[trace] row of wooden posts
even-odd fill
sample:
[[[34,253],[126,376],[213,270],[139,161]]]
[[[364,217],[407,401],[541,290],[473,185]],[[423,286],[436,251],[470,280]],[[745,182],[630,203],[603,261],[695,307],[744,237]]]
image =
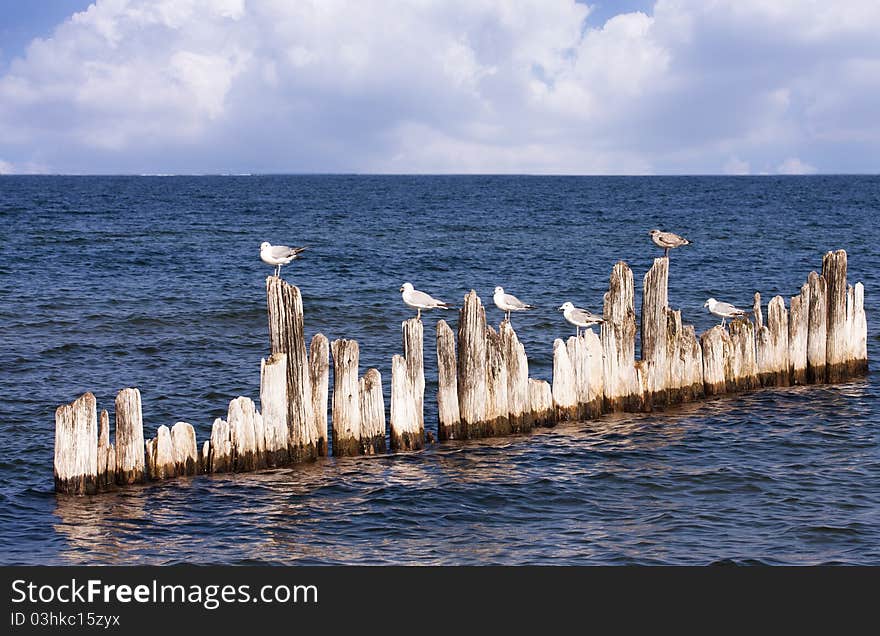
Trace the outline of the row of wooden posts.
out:
[[[474,290],[465,296],[456,333],[443,319],[437,323],[438,394],[438,439],[474,439],[523,432],[560,421],[592,419],[614,411],[644,411],[724,393],[740,392],[767,386],[841,381],[867,372],[867,331],[863,284],[846,285],[847,255],[841,250],[824,255],[821,275],[813,271],[788,308],[780,295],[768,303],[766,324],[759,294],[755,294],[753,320],[735,320],[728,328],[716,325],[697,338],[693,325],[683,325],[680,311],[668,308],[669,258],[657,258],[645,276],[641,313],[641,358],[637,360],[633,273],[623,261],[613,266],[599,334],[588,328],[582,335],[553,342],[553,384],[529,377],[528,358],[510,322],[502,322],[497,331],[486,322],[485,309]],[[144,440],[141,397],[137,388],[122,389],[115,400],[115,443],[111,443],[108,411],[97,412],[96,398],[90,392],[57,409],[54,470],[56,491],[85,495],[134,483],[200,473],[241,472],[311,460],[322,455],[349,456],[386,452],[386,412],[380,372],[372,367],[359,377],[359,344],[344,338],[331,343],[320,333],[313,337],[307,351],[300,290],[277,277],[267,278],[270,356],[261,362],[260,410],[250,398],[238,397],[230,402],[226,419],[215,419],[209,439],[198,445],[193,426],[184,422],[158,428],[155,438]],[[396,451],[418,450],[425,445],[424,404],[423,324],[416,317],[402,323],[404,354],[392,357],[390,420],[390,447]],[[328,429],[329,378],[331,354],[334,378],[332,402],[332,445]]]

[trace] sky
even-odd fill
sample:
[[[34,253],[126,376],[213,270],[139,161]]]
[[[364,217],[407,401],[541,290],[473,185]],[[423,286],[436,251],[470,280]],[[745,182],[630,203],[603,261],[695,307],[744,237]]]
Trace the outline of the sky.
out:
[[[875,0],[682,0],[578,2],[569,0],[102,0],[92,3],[74,0],[0,1],[0,174],[281,173],[767,174],[880,173],[880,3]]]

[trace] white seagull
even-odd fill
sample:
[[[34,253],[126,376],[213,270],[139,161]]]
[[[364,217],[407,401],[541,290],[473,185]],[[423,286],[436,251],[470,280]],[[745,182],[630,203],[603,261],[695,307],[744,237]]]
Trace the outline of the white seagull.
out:
[[[307,247],[291,247],[279,245],[274,246],[267,242],[263,242],[260,247],[260,257],[263,262],[267,264],[275,267],[274,276],[280,276],[280,269],[282,265],[286,265],[297,258]]]
[[[649,233],[655,245],[664,249],[664,256],[668,258],[669,253],[669,249],[691,244],[689,240],[676,234],[669,232],[664,232],[658,229],[652,229]]]
[[[428,294],[414,289],[411,283],[405,282],[398,291],[402,292],[402,298],[404,303],[409,307],[418,309],[417,317],[420,321],[421,309],[425,310],[438,308],[443,309],[448,309],[452,307],[449,304],[432,297]]]
[[[575,307],[571,302],[566,302],[557,309],[563,311],[563,315],[568,322],[576,326],[576,333],[579,338],[580,334],[580,327],[588,328],[597,324],[605,322],[601,317],[587,310]]]
[[[513,311],[523,311],[536,308],[535,306],[524,303],[513,295],[505,293],[503,287],[497,285],[494,290],[493,301],[498,308],[506,313],[506,320],[510,322],[510,313]]]
[[[717,301],[715,298],[709,298],[704,305],[705,308],[708,308],[709,312],[714,315],[722,318],[721,326],[725,326],[725,320],[730,318],[747,316],[748,312],[744,310],[740,309],[729,303]]]

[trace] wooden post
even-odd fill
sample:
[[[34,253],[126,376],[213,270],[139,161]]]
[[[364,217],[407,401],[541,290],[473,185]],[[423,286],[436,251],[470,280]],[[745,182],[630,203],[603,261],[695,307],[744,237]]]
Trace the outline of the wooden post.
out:
[[[199,455],[199,472],[210,472],[210,440],[205,440]]]
[[[118,392],[115,401],[115,427],[117,484],[124,485],[135,483],[142,483],[145,479],[145,443],[143,433],[142,411],[140,391],[136,388],[127,388]]]
[[[96,404],[95,396],[91,392],[87,392],[72,403],[58,407],[55,414],[54,478],[56,492],[76,495],[93,494],[97,491],[98,463],[98,438]]]
[[[332,342],[331,346],[334,374],[334,386],[332,410],[333,456],[351,456],[360,454],[361,423],[358,374],[359,358],[359,347],[357,342],[353,340],[340,339]]]
[[[716,325],[701,335],[701,345],[703,364],[704,390],[706,395],[710,396],[724,393],[726,389],[725,364],[725,342],[730,340],[726,330],[721,325]]]
[[[814,271],[809,274],[808,281],[810,300],[808,315],[807,354],[807,380],[812,383],[826,381],[827,312],[827,286],[825,278]]]
[[[853,373],[860,375],[866,374],[868,370],[867,341],[867,322],[864,305],[864,286],[861,282],[857,282],[854,287],[854,313],[851,337],[852,341]]]
[[[315,429],[317,437],[317,455],[322,456],[329,455],[328,438],[329,359],[329,340],[321,333],[314,335],[309,348],[309,372],[311,388],[311,396],[313,414],[315,418]]]
[[[784,303],[784,299],[780,296],[775,296],[768,305],[767,324],[759,329],[756,335],[756,358],[759,378],[763,386],[785,386],[789,385],[788,334],[788,316]]]
[[[459,409],[462,427],[470,438],[482,437],[484,433],[484,422],[486,418],[488,402],[487,371],[487,335],[485,311],[475,291],[471,290],[465,297],[460,313],[458,329],[458,375],[457,380]]]
[[[190,424],[185,422],[176,422],[171,429],[171,438],[173,449],[173,453],[176,475],[193,475],[197,473],[199,464],[198,449],[194,427]]]
[[[459,409],[455,341],[453,332],[444,319],[437,323],[436,335],[437,339],[438,383],[437,403],[438,407],[438,436],[439,440],[456,439],[466,438],[466,429],[462,426]]]
[[[106,409],[102,409],[100,413],[97,455],[97,486],[99,490],[107,489],[111,487],[115,484],[116,476],[116,458],[114,446],[110,443],[109,424],[109,416]]]
[[[835,252],[828,252],[823,259],[823,273],[827,286],[827,322],[826,349],[827,381],[833,383],[846,379],[849,348],[849,340],[847,330],[847,254],[843,249]]]
[[[670,378],[668,358],[669,342],[667,311],[668,307],[668,279],[669,259],[665,257],[654,258],[653,265],[644,276],[643,287],[641,326],[641,359],[646,362],[641,366],[646,374],[647,391],[643,398],[648,408],[655,403],[664,404],[668,402],[668,382]]]
[[[500,336],[491,326],[487,326],[486,342],[487,346],[487,411],[483,429],[484,435],[491,436],[508,435],[511,431],[508,414],[507,371],[503,353],[503,346]]]
[[[415,390],[409,370],[406,359],[399,355],[394,355],[392,359],[391,416],[390,429],[391,449],[395,451],[402,450],[416,450],[424,447],[424,428],[419,425],[416,409]]]
[[[254,402],[249,398],[240,396],[232,400],[229,405],[227,420],[231,436],[233,455],[233,471],[238,472],[246,472],[265,467],[265,456],[260,454],[255,423],[256,408]]]
[[[170,431],[167,426],[163,425],[158,427],[156,438],[146,443],[146,464],[148,477],[153,480],[161,480],[177,476],[174,454],[174,449]]]
[[[799,295],[791,297],[790,304],[788,341],[789,345],[789,355],[790,377],[792,384],[805,384],[807,380],[807,357],[809,318],[810,290],[809,284],[805,283],[802,287]]]
[[[518,433],[530,431],[532,426],[529,404],[528,360],[523,346],[509,321],[503,321],[499,327],[502,347],[502,355],[506,365],[508,408],[508,418],[512,432]]]
[[[266,445],[266,460],[268,466],[282,466],[289,462],[288,438],[288,407],[286,374],[287,368],[287,356],[284,352],[271,355],[268,359],[261,359],[261,366],[260,406],[265,433]]]
[[[683,392],[682,397],[683,401],[690,401],[701,398],[705,395],[705,387],[703,375],[703,354],[700,341],[697,337],[693,325],[686,325],[683,330],[681,348],[683,359]]]
[[[552,391],[550,384],[546,381],[536,380],[529,378],[529,394],[530,404],[533,426],[550,426],[555,425],[556,421]]]
[[[756,356],[756,344],[754,326],[747,320],[735,320],[730,323],[729,339],[725,341],[725,376],[727,392],[740,392],[754,389],[760,386]]]
[[[601,337],[603,352],[604,411],[639,410],[641,406],[641,389],[635,367],[635,345],[636,323],[634,307],[634,294],[632,270],[621,260],[613,267],[609,282],[609,290],[604,297],[604,321],[601,328]]]
[[[304,331],[302,301],[300,290],[277,277],[271,276],[267,278],[267,299],[270,345],[271,353],[287,353],[287,383],[289,439],[288,446],[292,461],[302,461],[317,456],[315,422],[312,404],[312,394]]]
[[[384,399],[382,389],[381,375],[377,369],[371,367],[359,381],[359,392],[361,416],[361,452],[370,455],[384,452],[386,447],[385,437],[386,425]]]
[[[577,393],[575,372],[566,343],[562,339],[556,338],[553,345],[553,376],[552,395],[556,421],[572,421],[577,419]]]
[[[404,356],[414,393],[416,415],[420,428],[424,430],[424,416],[423,409],[425,384],[423,354],[423,326],[421,321],[415,317],[402,322],[401,325],[403,338]]]
[[[233,448],[229,423],[221,418],[216,418],[213,423],[209,447],[210,451],[207,464],[210,473],[229,472],[233,470]]]

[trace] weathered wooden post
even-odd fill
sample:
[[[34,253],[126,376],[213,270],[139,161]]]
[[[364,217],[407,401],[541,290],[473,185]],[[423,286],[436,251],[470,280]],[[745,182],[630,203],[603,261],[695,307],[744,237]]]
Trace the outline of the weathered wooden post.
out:
[[[683,394],[683,401],[689,401],[703,397],[705,393],[705,388],[703,374],[703,355],[700,341],[697,337],[693,325],[685,325],[683,332],[681,349],[683,357],[683,386],[685,390]]]
[[[483,426],[483,436],[495,436],[506,435],[511,432],[508,414],[507,375],[507,369],[503,354],[503,346],[500,336],[491,326],[487,326],[486,340],[487,352],[487,410]]]
[[[784,299],[780,296],[775,296],[768,305],[767,324],[759,328],[756,335],[756,359],[758,372],[761,383],[765,386],[785,386],[789,385],[788,334],[788,315],[785,308]]]
[[[109,424],[109,416],[106,409],[102,409],[100,413],[97,455],[97,486],[99,490],[111,488],[115,483],[116,477],[116,458],[114,445],[110,443]]]
[[[406,359],[399,355],[393,355],[392,362],[391,411],[390,434],[392,450],[416,450],[424,447],[424,428],[419,423],[416,411],[415,389]]]
[[[668,281],[669,259],[665,257],[654,258],[653,265],[644,276],[643,288],[641,324],[641,347],[642,371],[646,376],[646,389],[643,399],[645,408],[650,409],[653,404],[663,405],[670,402],[669,390],[671,379],[669,353],[678,343],[669,341],[668,316]]]
[[[386,447],[385,437],[386,425],[384,400],[382,386],[381,375],[377,369],[371,367],[359,381],[359,392],[361,416],[361,451],[365,454],[375,454],[384,452]]]
[[[864,286],[862,282],[857,282],[854,287],[854,314],[852,330],[852,348],[854,364],[852,371],[857,375],[862,375],[868,373],[867,338],[867,320],[864,305]]]
[[[216,418],[213,422],[207,459],[207,471],[212,473],[229,472],[233,470],[233,448],[230,427],[228,422],[220,418]]]
[[[289,460],[288,439],[288,407],[286,374],[287,370],[287,356],[284,352],[271,355],[268,359],[261,359],[260,407],[265,430],[267,462],[268,466],[281,466],[287,464]]]
[[[552,395],[555,411],[554,415],[557,421],[573,421],[578,419],[578,413],[576,379],[576,373],[566,343],[562,339],[556,338],[553,345],[553,376]]]
[[[640,387],[635,367],[635,345],[636,323],[634,304],[633,274],[629,267],[621,260],[613,267],[609,282],[609,290],[604,296],[604,321],[601,327],[601,337],[603,352],[604,411],[639,410],[641,406]]]
[[[171,437],[173,449],[175,468],[177,475],[195,475],[198,471],[199,457],[196,436],[194,428],[191,424],[184,422],[176,422],[171,429]]]
[[[149,478],[153,480],[161,480],[177,476],[173,445],[170,430],[166,425],[160,425],[157,430],[157,436],[146,443],[146,467]]]
[[[127,388],[118,392],[115,401],[115,428],[117,484],[124,485],[135,483],[142,483],[145,479],[145,444],[143,430],[141,396],[138,388]]]
[[[826,281],[827,292],[826,377],[828,382],[839,382],[847,378],[850,373],[851,361],[852,324],[854,316],[854,292],[848,304],[847,272],[847,254],[843,249],[828,253],[823,258],[822,274]],[[848,313],[848,305],[851,309]]]
[[[551,385],[545,381],[533,379],[529,378],[529,397],[533,426],[551,426],[556,423],[556,419]]]
[[[420,429],[424,429],[424,416],[423,409],[425,384],[423,354],[423,324],[418,318],[411,318],[401,323],[404,353],[408,371],[413,388],[413,395],[415,402],[415,411]]]
[[[317,437],[317,455],[322,456],[329,455],[328,438],[329,362],[329,340],[321,333],[314,335],[309,348],[309,372],[311,388],[311,396],[313,414],[315,418],[315,430]]]
[[[510,322],[506,321],[499,326],[502,348],[502,353],[506,366],[508,409],[508,419],[512,432],[526,432],[532,429],[532,420],[529,399],[529,376],[528,361],[524,347],[518,338]]]
[[[334,374],[334,386],[332,408],[333,456],[351,456],[360,454],[361,420],[358,373],[359,359],[359,346],[355,340],[340,339],[332,342],[331,346]]]
[[[303,461],[317,456],[316,444],[318,437],[312,403],[312,393],[304,331],[302,301],[300,290],[277,277],[271,276],[267,278],[267,301],[269,325],[270,353],[287,353],[287,385],[289,438],[288,445],[292,461]]]
[[[262,418],[257,422],[255,403],[249,398],[241,396],[230,401],[227,418],[228,425],[230,430],[233,454],[233,471],[238,472],[246,472],[256,470],[266,466],[265,456],[260,447],[264,450],[264,441],[260,445],[258,432],[263,433]]]
[[[715,395],[724,393],[726,389],[725,364],[725,347],[729,337],[723,327],[716,325],[701,335],[701,345],[703,364],[704,390],[706,395]]]
[[[754,326],[747,320],[733,320],[730,325],[728,340],[724,344],[726,348],[725,356],[726,392],[738,392],[751,390],[760,386],[756,356],[756,344]]]
[[[458,401],[462,428],[466,431],[468,438],[483,437],[488,402],[487,371],[488,356],[487,351],[487,335],[485,311],[475,291],[471,290],[465,297],[460,313],[458,329]]]
[[[801,288],[799,295],[791,297],[790,302],[788,343],[789,347],[789,373],[792,384],[805,384],[807,380],[807,369],[810,290],[809,283],[805,283]]]
[[[438,436],[439,440],[456,439],[466,438],[466,430],[462,425],[459,411],[456,356],[454,334],[444,319],[437,323],[436,335],[437,339],[438,383],[437,403],[438,407]]]
[[[807,380],[812,383],[824,382],[826,378],[827,315],[827,285],[824,277],[813,271],[808,275],[808,281],[810,300],[808,315],[807,354]]]
[[[68,494],[94,494],[97,490],[98,464],[98,439],[96,401],[93,393],[89,392],[81,396],[71,404],[58,407],[55,414],[54,479],[56,492]]]

